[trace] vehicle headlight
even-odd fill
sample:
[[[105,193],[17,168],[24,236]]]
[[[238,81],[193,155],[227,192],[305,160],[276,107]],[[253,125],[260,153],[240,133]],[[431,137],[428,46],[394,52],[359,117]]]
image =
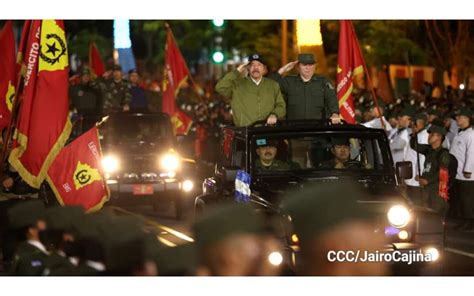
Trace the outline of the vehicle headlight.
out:
[[[283,261],[283,257],[281,253],[277,251],[273,251],[275,252],[270,253],[268,257],[268,259],[271,265],[275,266],[279,266]]]
[[[186,192],[190,192],[193,189],[194,185],[192,181],[190,180],[185,180],[182,184],[182,190]]]
[[[399,205],[395,205],[390,208],[387,214],[388,220],[392,226],[399,228],[401,228],[407,225],[410,219],[410,214],[408,210],[405,206]]]
[[[101,163],[102,161],[102,166],[105,172],[107,173],[111,173],[117,171],[119,167],[119,158],[115,156],[111,155],[109,155],[104,157],[103,157]]]
[[[179,169],[181,164],[181,163],[180,159],[178,155],[174,153],[168,153],[164,155],[163,155],[160,160],[160,165],[162,169],[169,172],[170,171],[175,171]]]
[[[430,247],[425,250],[425,254],[429,254],[432,262],[433,262],[438,260],[440,256],[440,252],[434,247]]]

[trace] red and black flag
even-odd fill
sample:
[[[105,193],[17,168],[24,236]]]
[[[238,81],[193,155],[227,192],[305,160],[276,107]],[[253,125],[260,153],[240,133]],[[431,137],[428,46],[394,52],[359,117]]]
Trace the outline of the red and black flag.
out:
[[[174,134],[187,134],[192,124],[192,118],[182,111],[176,106],[176,97],[180,88],[186,81],[189,75],[189,72],[184,59],[176,43],[172,34],[171,29],[168,28],[167,33],[167,39],[165,51],[165,68],[164,73],[163,88],[162,111],[170,116],[173,126]]]
[[[71,130],[71,125],[68,115],[69,102],[68,95],[68,73],[69,69],[66,39],[63,21],[53,20],[35,20],[25,22],[22,39],[20,43],[19,56],[24,77],[23,89],[19,95],[21,103],[18,111],[12,151],[9,157],[10,164],[15,168],[23,179],[32,187],[39,188],[45,178],[49,167],[69,137]]]
[[[47,179],[57,199],[61,205],[80,205],[87,211],[92,211],[99,210],[108,199],[110,195],[104,176],[101,164],[102,155],[97,127],[93,127],[88,131],[63,148],[49,168]]]
[[[353,29],[352,22],[349,20],[342,20],[340,23],[340,29],[338,55],[337,74],[337,96],[339,103],[340,114],[347,123],[355,124],[355,111],[352,93],[353,87],[353,77],[364,73],[364,64],[362,55],[358,44],[357,37]]]

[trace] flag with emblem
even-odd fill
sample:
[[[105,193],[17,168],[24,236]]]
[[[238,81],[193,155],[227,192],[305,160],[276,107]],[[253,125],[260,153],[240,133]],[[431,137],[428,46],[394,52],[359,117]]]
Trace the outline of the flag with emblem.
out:
[[[13,104],[13,99],[15,94],[16,80],[15,42],[12,25],[12,21],[7,21],[0,33],[0,131],[7,127],[10,121]]]
[[[38,189],[45,178],[49,167],[69,137],[71,130],[71,125],[68,115],[69,104],[68,93],[68,70],[69,72],[66,38],[63,21],[51,20],[35,20],[24,23],[30,25],[29,30],[24,30],[26,41],[22,40],[19,44],[25,44],[22,66],[25,70],[23,81],[23,87],[19,97],[21,103],[17,116],[16,129],[13,140],[13,148],[9,157],[9,162],[29,185]]]
[[[93,44],[93,41],[90,45],[89,50],[89,66],[91,71],[94,78],[97,77],[102,77],[105,71],[105,66],[102,60],[98,50],[94,42]]]
[[[88,211],[95,211],[100,209],[107,200],[109,196],[109,191],[104,176],[101,165],[102,154],[99,140],[98,127],[94,127],[63,148],[49,168],[48,173],[47,180],[57,199],[61,205],[78,205],[83,207]]]
[[[352,93],[353,87],[353,78],[354,76],[363,74],[364,70],[363,65],[363,57],[360,51],[356,35],[353,28],[352,22],[349,19],[340,21],[339,45],[338,52],[337,77],[337,96],[339,104],[340,114],[347,123],[355,124],[355,111]]]
[[[176,106],[176,97],[180,88],[186,81],[189,75],[189,72],[184,59],[174,39],[171,29],[167,28],[167,39],[165,51],[165,64],[163,86],[162,111],[170,116],[173,128],[175,134],[187,134],[192,124],[192,118],[182,111]]]
[[[247,172],[240,170],[238,170],[236,175],[235,184],[235,200],[238,202],[249,202],[251,193],[250,185],[251,183],[251,176]]]

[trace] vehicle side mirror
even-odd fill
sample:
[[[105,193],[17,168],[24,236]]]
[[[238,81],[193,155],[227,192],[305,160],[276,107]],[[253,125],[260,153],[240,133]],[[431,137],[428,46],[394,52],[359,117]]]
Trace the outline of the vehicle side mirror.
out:
[[[411,179],[413,176],[412,166],[412,162],[408,161],[403,161],[401,162],[397,162],[396,165],[396,171],[398,176],[402,179]]]
[[[236,178],[237,174],[237,171],[241,169],[240,167],[236,166],[223,166],[221,167],[217,167],[216,170],[216,174],[220,176],[225,182],[234,182]]]

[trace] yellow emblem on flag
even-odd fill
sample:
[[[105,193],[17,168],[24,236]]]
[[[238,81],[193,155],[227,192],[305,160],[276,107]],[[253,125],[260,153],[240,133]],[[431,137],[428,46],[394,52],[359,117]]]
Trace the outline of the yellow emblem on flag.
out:
[[[342,73],[342,70],[339,66],[338,64],[337,66],[337,73],[338,75],[341,71]]]
[[[12,111],[13,104],[13,100],[15,93],[15,87],[13,86],[11,81],[9,81],[7,90],[6,97],[5,98],[7,107],[10,112]]]
[[[40,42],[40,50],[39,71],[52,71],[61,70],[65,69],[68,65],[68,60],[67,47],[66,42],[65,33],[63,29],[57,25],[56,21],[52,20],[43,20],[42,22]]]
[[[75,170],[73,178],[76,190],[78,190],[94,182],[95,181],[100,181],[101,179],[98,169],[94,169],[89,166],[88,164],[84,164],[79,161]]]

